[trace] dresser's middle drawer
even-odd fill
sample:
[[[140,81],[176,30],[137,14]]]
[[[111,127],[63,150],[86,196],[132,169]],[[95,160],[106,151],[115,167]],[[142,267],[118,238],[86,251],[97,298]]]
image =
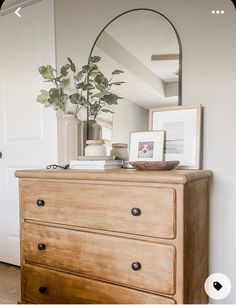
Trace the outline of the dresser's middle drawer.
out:
[[[44,181],[23,181],[21,185],[21,191],[22,217],[27,219],[84,227],[141,235],[146,236],[165,238],[174,238],[176,235],[176,201],[174,188],[169,188],[137,186],[101,185],[76,183]]]
[[[22,233],[22,258],[27,261],[39,264],[86,275],[124,285],[170,295],[175,293],[175,247],[171,245],[167,245],[118,237],[65,229],[33,224],[27,222],[23,224]]]

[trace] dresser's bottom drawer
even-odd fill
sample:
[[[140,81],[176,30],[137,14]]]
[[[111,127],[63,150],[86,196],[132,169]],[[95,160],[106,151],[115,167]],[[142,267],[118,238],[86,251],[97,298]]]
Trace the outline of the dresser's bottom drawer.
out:
[[[173,299],[168,298],[131,289],[107,283],[100,282],[96,280],[89,279],[77,276],[31,265],[24,265],[22,268],[22,302],[44,304],[57,303],[64,304],[68,303],[72,304],[81,303],[105,303],[109,304],[115,303],[126,304],[130,303],[169,304],[173,304],[175,303]]]

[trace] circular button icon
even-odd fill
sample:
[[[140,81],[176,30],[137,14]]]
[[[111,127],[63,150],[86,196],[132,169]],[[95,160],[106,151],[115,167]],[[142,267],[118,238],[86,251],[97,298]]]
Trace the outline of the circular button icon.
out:
[[[227,276],[221,273],[214,273],[209,276],[205,282],[205,290],[208,296],[213,299],[216,300],[221,300],[227,297],[229,294],[231,290],[231,282]]]

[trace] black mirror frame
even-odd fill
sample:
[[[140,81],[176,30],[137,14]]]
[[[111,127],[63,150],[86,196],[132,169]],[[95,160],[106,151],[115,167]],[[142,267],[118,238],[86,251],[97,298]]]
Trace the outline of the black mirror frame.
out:
[[[155,10],[147,8],[137,8],[135,9],[129,10],[122,13],[118,15],[108,22],[99,33],[92,46],[91,50],[89,54],[89,58],[91,57],[95,46],[98,40],[107,27],[114,21],[120,17],[126,14],[136,11],[141,11],[141,10],[153,12],[158,14],[165,18],[170,24],[172,27],[176,35],[178,41],[179,49],[179,71],[178,94],[178,105],[182,105],[182,45],[179,34],[178,33],[174,25],[173,24],[166,16],[159,12]]]

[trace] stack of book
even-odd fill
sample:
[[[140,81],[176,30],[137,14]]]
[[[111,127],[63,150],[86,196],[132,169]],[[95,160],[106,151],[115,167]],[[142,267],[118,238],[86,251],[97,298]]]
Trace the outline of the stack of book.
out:
[[[113,158],[103,159],[97,159],[89,157],[79,157],[79,159],[78,160],[74,160],[70,162],[70,169],[85,170],[101,170],[114,169],[118,169],[122,167],[123,163],[123,161],[121,160],[114,160]]]

